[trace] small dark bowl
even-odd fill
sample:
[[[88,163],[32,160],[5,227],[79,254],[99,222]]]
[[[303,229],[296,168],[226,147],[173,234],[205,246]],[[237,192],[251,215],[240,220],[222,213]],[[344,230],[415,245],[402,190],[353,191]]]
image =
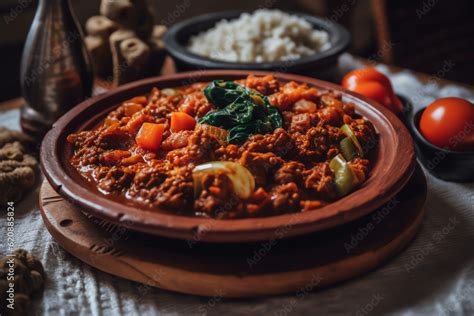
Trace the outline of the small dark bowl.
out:
[[[419,130],[419,123],[424,109],[420,109],[413,117],[410,121],[410,129],[415,142],[415,146],[418,158],[427,170],[436,177],[447,181],[464,182],[469,182],[474,181],[474,152],[465,152],[453,151],[441,148],[432,144],[426,140]]]
[[[213,27],[219,21],[223,19],[231,20],[239,17],[244,11],[225,11],[198,16],[184,21],[174,25],[169,29],[164,38],[165,47],[174,60],[178,71],[193,70],[218,69],[251,70],[260,70],[302,74],[329,78],[335,69],[336,71],[338,58],[349,46],[351,38],[349,32],[340,25],[325,19],[301,13],[292,13],[307,20],[316,29],[328,32],[331,44],[330,48],[324,51],[292,61],[281,61],[261,63],[237,63],[220,61],[200,56],[189,51],[186,47],[190,37]]]
[[[397,96],[401,102],[403,106],[403,110],[401,114],[397,115],[405,125],[407,128],[411,128],[409,127],[413,114],[413,105],[409,99],[403,95],[397,94]]]

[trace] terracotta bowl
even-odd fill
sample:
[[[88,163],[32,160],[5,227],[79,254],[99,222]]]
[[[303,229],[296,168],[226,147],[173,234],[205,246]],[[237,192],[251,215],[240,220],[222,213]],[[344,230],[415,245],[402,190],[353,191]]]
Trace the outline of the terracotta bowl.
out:
[[[346,223],[365,215],[388,202],[407,182],[411,176],[415,165],[414,147],[410,134],[398,118],[380,105],[366,98],[343,89],[339,86],[307,77],[285,74],[273,74],[278,80],[305,83],[323,90],[331,89],[342,93],[345,100],[356,104],[356,110],[373,123],[379,135],[379,143],[374,150],[374,164],[367,180],[360,188],[347,196],[318,210],[307,212],[281,215],[261,218],[222,220],[176,215],[158,210],[141,209],[137,204],[128,204],[114,200],[100,193],[93,184],[84,179],[69,163],[73,150],[66,140],[68,134],[94,127],[112,110],[122,102],[137,95],[147,94],[154,86],[161,88],[188,85],[194,82],[207,82],[217,79],[232,80],[244,78],[250,73],[257,75],[265,75],[269,72],[226,70],[200,71],[147,79],[124,85],[105,94],[88,100],[75,107],[58,120],[43,140],[41,151],[41,165],[48,181],[58,193],[90,214],[136,231],[174,238],[212,242],[243,242],[265,240],[300,235],[326,229]]]

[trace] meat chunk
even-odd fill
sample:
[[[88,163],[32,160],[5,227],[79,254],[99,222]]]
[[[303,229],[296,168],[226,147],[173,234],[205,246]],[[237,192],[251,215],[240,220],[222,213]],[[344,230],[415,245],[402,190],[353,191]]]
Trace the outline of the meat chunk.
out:
[[[232,216],[238,216],[235,212],[236,209],[242,211],[240,204],[240,200],[233,194],[233,189],[231,180],[224,174],[210,174],[204,176],[202,180],[202,190],[199,196],[194,203],[194,207],[197,212],[201,212],[211,217],[222,218]]]
[[[312,169],[311,169],[304,172],[304,187],[310,191],[316,196],[322,199],[328,200],[337,198],[337,193],[335,187],[333,183],[333,174],[329,167],[329,162],[317,163]]]
[[[266,153],[258,153],[247,151],[245,151],[240,158],[239,163],[245,167],[251,172],[254,177],[257,186],[265,186],[270,178],[269,175],[273,173],[284,162],[281,158],[270,152]]]
[[[306,133],[310,128],[316,126],[319,120],[318,114],[314,113],[300,113],[302,114],[297,114],[293,116],[291,121],[290,130],[292,132]]]
[[[140,168],[138,172],[134,176],[132,189],[135,191],[146,190],[154,188],[162,184],[168,176],[173,167],[172,165],[166,162],[157,161],[156,163],[150,166]],[[146,196],[141,195],[145,198]]]
[[[243,146],[243,149],[253,152],[271,152],[281,157],[285,157],[290,156],[293,154],[295,146],[294,142],[291,136],[282,128],[277,128],[272,134],[258,135],[251,136]]]
[[[320,97],[320,107],[323,108],[328,107],[332,107],[343,110],[342,109],[343,105],[342,99],[342,95],[333,91],[332,91],[324,93]]]
[[[349,162],[349,164],[352,168],[352,169],[356,176],[360,181],[364,181],[367,178],[369,166],[369,160],[366,159],[356,158],[355,159]]]
[[[161,208],[184,212],[192,210],[193,192],[193,186],[191,168],[185,167],[173,169],[168,175],[168,176],[160,186],[151,190],[151,194],[155,199],[151,201],[153,205],[155,205]]]
[[[328,124],[332,126],[339,127],[342,125],[344,112],[340,110],[335,107],[326,107],[322,109],[318,112],[318,116],[321,121],[325,121]]]
[[[213,135],[206,133],[202,130],[195,130],[189,139],[188,143],[185,147],[173,150],[166,155],[166,159],[176,166],[197,165],[209,161],[215,160],[215,150],[221,146],[217,138]]]
[[[227,146],[223,146],[216,150],[216,156],[218,160],[227,161],[235,161],[239,159],[241,154],[238,146],[234,144],[228,144]]]
[[[131,117],[129,121],[128,121],[126,125],[126,129],[130,134],[135,135],[140,129],[144,122],[155,122],[155,120],[152,116],[148,115],[144,115],[139,113]]]
[[[320,93],[316,88],[307,86],[306,84],[300,84],[292,81],[285,84],[281,87],[279,92],[277,92],[269,96],[270,103],[278,108],[283,111],[289,109],[295,103],[300,100],[304,99],[316,102]]]
[[[100,133],[96,130],[94,131],[84,131],[74,134],[72,134],[67,137],[67,141],[75,147],[76,151],[74,155],[71,159],[71,163],[76,167],[82,167],[92,165],[99,163],[100,159],[100,155],[107,151],[98,146],[98,133]]]
[[[102,192],[110,193],[115,191],[119,191],[126,187],[128,187],[132,180],[134,176],[134,172],[130,168],[126,168],[114,166],[109,169],[103,169],[107,171],[104,177],[103,175],[98,182],[98,187]]]
[[[188,140],[194,132],[191,130],[183,130],[178,132],[170,134],[162,143],[160,147],[164,150],[171,150],[181,148],[187,146],[188,142]]]
[[[181,97],[169,96],[163,96],[155,100],[153,100],[152,104],[143,111],[142,112],[152,116],[155,118],[156,123],[165,123],[169,114],[174,111],[176,111],[178,104],[181,100]],[[159,93],[162,94],[162,92]]]
[[[305,135],[297,135],[297,145],[299,157],[306,162],[319,162],[333,157],[339,153],[338,144],[344,137],[343,132],[338,128],[327,125],[325,126],[321,126],[310,128]]]
[[[345,104],[342,100],[342,96],[333,92],[329,92],[321,96],[321,101],[320,106],[321,108],[318,114],[320,119],[320,120],[324,121],[328,124],[333,126],[340,127],[343,123],[343,117],[346,113],[345,112]],[[350,113],[353,113],[353,108],[352,106]]]
[[[202,117],[206,114],[214,107],[209,103],[207,99],[201,91],[197,91],[187,95],[179,106],[179,111],[185,112],[191,116],[196,117]]]
[[[291,125],[294,114],[295,115],[297,114],[292,111],[282,111],[281,113],[283,118],[283,122],[285,127],[285,129],[289,129],[289,128]]]
[[[271,75],[267,75],[263,77],[257,77],[253,75],[249,75],[246,79],[244,84],[248,87],[257,91],[264,95],[269,95],[274,93],[278,91],[280,87],[278,80],[277,80]]]
[[[268,192],[264,188],[260,187],[253,192],[250,198],[245,201],[246,203],[245,208],[247,212],[247,215],[252,216],[256,216],[260,215],[264,212],[270,208],[271,201]]]
[[[258,188],[250,198],[246,202],[246,209],[249,216],[260,216],[264,215],[294,212],[300,209],[300,190],[296,184],[292,182],[280,185],[279,185],[272,188],[270,192],[266,192],[264,188]]]
[[[274,213],[281,213],[294,212],[300,208],[300,195],[298,186],[293,182],[288,183],[280,185],[275,187],[271,192],[271,197],[270,197],[272,208]]]
[[[303,99],[298,101],[293,105],[293,109],[292,110],[296,113],[313,113],[317,112],[318,108],[316,103],[308,100]]]
[[[86,147],[91,145],[95,143],[94,142],[95,138],[97,138],[97,131],[91,130],[93,131],[82,131],[78,133],[74,133],[67,136],[67,142],[71,144],[75,147]]]
[[[111,150],[101,155],[101,163],[102,161],[105,165],[109,165],[111,166],[119,164],[122,160],[122,159],[127,158],[131,156],[131,154],[129,151],[121,150]]]
[[[117,125],[112,125],[100,133],[97,138],[96,143],[98,146],[104,149],[127,149],[131,142],[133,141],[130,134],[126,131],[122,129]]]
[[[290,161],[285,163],[275,172],[274,177],[275,182],[279,184],[284,184],[292,182],[299,184],[302,183],[303,178],[302,174],[305,170],[305,166],[301,163],[294,161]]]
[[[358,140],[364,148],[364,151],[368,151],[376,146],[378,142],[378,138],[372,123],[364,119],[352,119],[348,124],[351,128]]]

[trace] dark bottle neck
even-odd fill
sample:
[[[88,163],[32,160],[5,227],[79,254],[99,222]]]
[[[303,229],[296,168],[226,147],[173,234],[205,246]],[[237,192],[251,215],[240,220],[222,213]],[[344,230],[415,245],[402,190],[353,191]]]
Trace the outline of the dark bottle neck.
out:
[[[78,42],[77,45],[81,47],[83,34],[80,26],[74,14],[70,4],[70,0],[39,0],[39,2],[37,10],[31,30],[29,31],[34,33],[32,34],[28,34],[34,37],[36,32],[41,32],[45,34],[45,39],[48,38],[52,41],[61,41],[63,46],[68,46],[73,45],[73,42]]]
[[[35,14],[35,20],[38,20],[40,22],[44,22],[48,20],[62,21],[63,24],[67,27],[72,27],[79,28],[78,22],[71,9],[70,0],[39,0],[36,16]]]
[[[70,10],[70,0],[39,0],[38,8],[39,10],[46,9],[50,9],[54,7],[62,8],[63,9]]]

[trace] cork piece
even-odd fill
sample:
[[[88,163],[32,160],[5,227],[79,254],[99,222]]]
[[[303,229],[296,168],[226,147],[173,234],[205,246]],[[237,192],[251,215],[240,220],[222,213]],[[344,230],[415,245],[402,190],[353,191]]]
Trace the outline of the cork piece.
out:
[[[121,29],[122,30],[118,30],[111,34],[111,35],[109,39],[109,43],[112,50],[112,51],[118,49],[122,41],[129,38],[135,38],[137,37],[135,33],[133,31]]]
[[[150,51],[148,47],[144,42],[137,38],[130,38],[123,41],[120,45],[120,50],[122,55],[128,64],[129,66],[138,65],[143,65],[147,64],[149,56]]]
[[[113,65],[113,80],[115,84],[121,82],[120,78],[125,70],[128,66],[122,57],[120,53],[120,44],[125,40],[131,38],[136,38],[136,34],[132,31],[126,30],[119,30],[111,34],[109,39],[109,43],[111,48],[112,61]]]
[[[43,289],[45,276],[42,264],[37,258],[27,251],[22,249],[19,249],[14,252],[13,256],[7,256],[0,259],[0,298],[2,302],[0,305],[0,312],[5,313],[8,315],[26,315],[29,310],[32,297]],[[8,295],[9,282],[7,279],[8,274],[12,265],[14,266],[14,286],[15,293],[14,298],[14,310],[6,309],[8,302],[9,304]]]
[[[119,24],[124,28],[135,31],[141,37],[145,38],[150,35],[153,27],[153,22],[154,18],[147,4],[146,0],[101,0],[100,13],[104,16]]]
[[[104,42],[108,43],[108,39],[110,35],[114,32],[119,29],[119,25],[111,20],[104,16],[93,16],[87,20],[85,28],[88,35],[95,36],[102,38]]]
[[[167,27],[164,25],[154,25],[152,32],[152,33],[149,40],[151,45],[152,45],[156,48],[153,49],[164,49],[164,44],[162,40],[164,35],[167,31]]]
[[[6,143],[0,149],[0,203],[4,205],[10,201],[18,201],[24,193],[34,185],[36,178],[35,169],[37,165],[36,159],[26,153],[25,149],[21,143],[14,141],[16,142]]]
[[[101,16],[93,16],[86,23],[87,36],[85,42],[93,63],[95,75],[104,78],[110,78],[110,74],[113,74],[114,84],[118,85],[145,77],[149,75],[160,73],[166,55],[162,38],[167,29],[163,26],[154,24],[154,16],[148,5],[147,0],[102,0],[100,8]],[[131,38],[135,40],[128,42],[127,47],[120,44],[124,41]]]
[[[124,66],[117,70],[117,75],[114,71],[114,80],[117,85],[136,80],[142,78],[149,73],[150,49],[145,43],[138,38],[128,38],[121,42],[118,50],[113,53],[117,55],[117,60],[121,60],[119,64]]]
[[[85,37],[85,44],[91,58],[94,72],[98,75],[104,77],[109,76],[112,72],[112,56],[108,39],[108,37],[105,39],[99,36],[89,35]]]

